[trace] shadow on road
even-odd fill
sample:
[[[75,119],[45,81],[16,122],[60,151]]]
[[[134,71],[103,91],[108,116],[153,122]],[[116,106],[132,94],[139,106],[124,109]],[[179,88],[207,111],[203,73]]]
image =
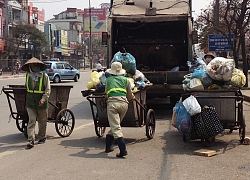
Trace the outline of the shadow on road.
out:
[[[71,156],[74,156],[88,158],[114,158],[118,159],[115,157],[110,157],[104,152],[105,148],[105,138],[91,137],[87,137],[89,138],[85,138],[70,140],[65,140],[61,142],[62,143],[60,144],[66,148],[77,148],[84,149],[78,153],[75,154],[71,154]],[[125,138],[126,144],[127,147],[131,146],[135,144],[142,143],[148,141],[148,139],[146,138],[141,139]],[[119,152],[118,147],[115,143],[113,143],[114,147],[115,151]]]

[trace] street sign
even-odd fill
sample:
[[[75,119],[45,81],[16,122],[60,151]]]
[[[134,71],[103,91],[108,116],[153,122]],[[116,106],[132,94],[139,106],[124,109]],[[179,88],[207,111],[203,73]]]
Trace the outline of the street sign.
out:
[[[209,37],[209,51],[231,51],[232,49],[230,43],[228,41],[227,37],[229,37],[229,35],[228,33],[225,37],[223,34],[210,34]],[[234,40],[234,34],[230,34],[231,41],[233,44]]]

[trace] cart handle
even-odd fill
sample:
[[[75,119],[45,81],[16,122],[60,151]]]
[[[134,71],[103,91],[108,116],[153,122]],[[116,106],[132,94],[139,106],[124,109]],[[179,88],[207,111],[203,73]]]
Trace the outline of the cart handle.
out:
[[[96,106],[96,102],[95,104],[94,101],[91,99],[96,98],[105,98],[105,96],[104,95],[100,96],[96,95],[98,96],[94,96],[90,95],[91,96],[88,96],[85,98]],[[136,101],[136,102],[139,106],[145,110],[147,109],[136,99],[132,99],[132,101]]]
[[[60,109],[60,108],[53,104],[53,103],[49,101],[47,102],[58,110]]]
[[[245,97],[239,96],[195,96],[196,98],[209,99],[218,99],[216,98],[223,99],[236,99],[234,100],[239,101],[243,102],[244,98]]]

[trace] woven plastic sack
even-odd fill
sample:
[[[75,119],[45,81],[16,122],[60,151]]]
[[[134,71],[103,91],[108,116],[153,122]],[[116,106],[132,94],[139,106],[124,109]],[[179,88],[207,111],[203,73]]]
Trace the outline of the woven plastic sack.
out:
[[[232,77],[233,71],[235,67],[235,64],[233,59],[228,59],[221,57],[217,57],[210,61],[210,62],[206,67],[206,69],[210,77],[215,80],[220,81],[230,81]]]
[[[233,72],[233,73],[230,83],[231,84],[234,86],[239,87],[243,87],[246,83],[246,77],[242,71],[238,69],[235,68]]]

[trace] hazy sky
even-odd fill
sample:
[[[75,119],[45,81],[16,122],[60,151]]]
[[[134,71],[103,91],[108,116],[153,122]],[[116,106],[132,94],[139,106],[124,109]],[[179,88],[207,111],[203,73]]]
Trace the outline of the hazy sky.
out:
[[[47,20],[53,18],[53,15],[58,14],[61,12],[66,10],[67,8],[68,7],[81,9],[88,8],[89,6],[89,0],[31,0],[28,2],[33,2],[34,6],[39,8],[37,9],[41,10],[44,9],[45,11],[45,20]],[[195,16],[200,13],[200,9],[204,8],[209,5],[211,0],[193,0],[193,6],[194,16]],[[109,0],[90,0],[91,4],[91,7],[100,8],[100,4],[103,3],[108,3],[111,1]]]

